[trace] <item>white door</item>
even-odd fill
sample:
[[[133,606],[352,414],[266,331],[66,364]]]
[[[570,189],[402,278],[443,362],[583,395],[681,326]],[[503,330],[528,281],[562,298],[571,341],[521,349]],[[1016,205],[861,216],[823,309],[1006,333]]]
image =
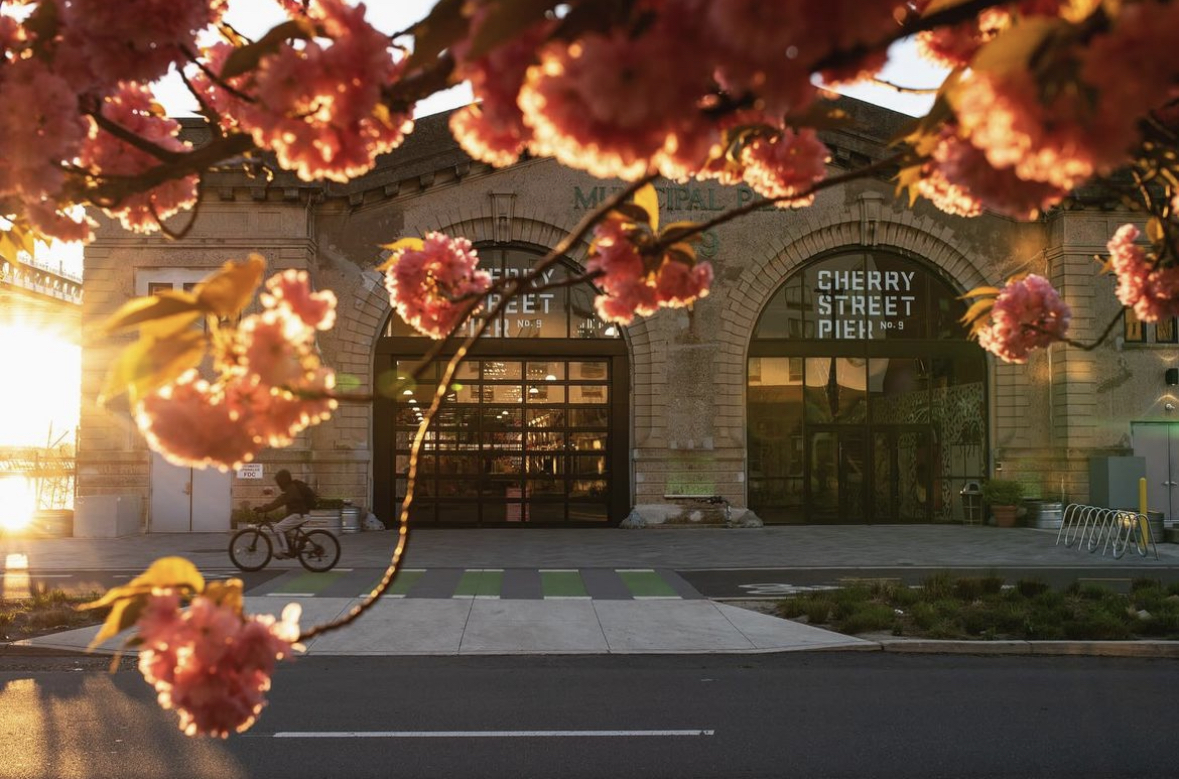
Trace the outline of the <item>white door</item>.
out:
[[[1162,511],[1167,520],[1179,519],[1179,423],[1158,422],[1132,423],[1133,446],[1135,455],[1145,458],[1146,470],[1148,507],[1152,511]]]
[[[149,532],[224,532],[230,529],[232,474],[212,469],[202,470],[176,466],[166,461],[161,455],[153,453],[151,476],[151,489],[149,523]]]

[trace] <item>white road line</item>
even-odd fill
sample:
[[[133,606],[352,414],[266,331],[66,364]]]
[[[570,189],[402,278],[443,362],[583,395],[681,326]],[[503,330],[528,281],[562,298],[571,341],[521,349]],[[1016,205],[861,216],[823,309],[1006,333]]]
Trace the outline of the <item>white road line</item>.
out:
[[[643,737],[694,737],[715,735],[715,730],[692,729],[688,730],[581,730],[555,731],[351,731],[329,732],[275,732],[273,738],[582,738],[605,737],[620,738]]]
[[[277,592],[272,592],[265,594],[269,597],[316,597],[316,593]]]

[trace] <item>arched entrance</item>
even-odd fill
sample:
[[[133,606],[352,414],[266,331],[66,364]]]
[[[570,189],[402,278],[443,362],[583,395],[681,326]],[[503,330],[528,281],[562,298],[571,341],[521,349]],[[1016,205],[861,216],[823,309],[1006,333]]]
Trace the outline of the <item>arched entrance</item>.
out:
[[[599,321],[593,311],[593,290],[583,284],[521,295],[489,329],[460,370],[424,444],[411,519],[416,525],[459,526],[587,526],[615,524],[629,512],[629,370],[626,344],[616,328]],[[374,500],[378,515],[388,523],[397,516],[404,494],[410,446],[422,413],[431,400],[441,365],[430,366],[420,384],[382,398],[374,409]],[[393,312],[377,345],[374,372],[377,387],[394,385],[417,365],[433,342],[417,334]],[[497,277],[522,275],[544,252],[532,247],[479,247],[481,266]],[[561,267],[546,275],[546,283],[558,282],[575,269]]]
[[[844,251],[812,261],[789,278],[772,296],[755,326],[748,357],[747,398],[749,505],[764,521],[780,523],[881,523],[949,521],[963,517],[958,493],[965,483],[983,478],[986,462],[986,361],[982,350],[968,340],[959,320],[966,310],[957,292],[930,267],[895,252],[872,250]]]

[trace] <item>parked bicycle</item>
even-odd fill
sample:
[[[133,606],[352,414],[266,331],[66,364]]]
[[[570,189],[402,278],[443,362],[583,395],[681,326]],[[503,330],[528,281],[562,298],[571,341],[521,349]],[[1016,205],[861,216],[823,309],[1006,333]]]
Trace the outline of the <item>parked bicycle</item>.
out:
[[[229,556],[234,565],[243,571],[257,571],[265,567],[274,556],[271,538],[275,531],[270,527],[275,523],[272,518],[261,517],[256,524],[252,524],[236,532],[231,538],[229,545]],[[327,530],[319,529],[305,530],[300,526],[289,532],[288,538],[292,555],[298,558],[303,567],[312,572],[325,572],[334,567],[338,561],[341,550],[337,538]]]

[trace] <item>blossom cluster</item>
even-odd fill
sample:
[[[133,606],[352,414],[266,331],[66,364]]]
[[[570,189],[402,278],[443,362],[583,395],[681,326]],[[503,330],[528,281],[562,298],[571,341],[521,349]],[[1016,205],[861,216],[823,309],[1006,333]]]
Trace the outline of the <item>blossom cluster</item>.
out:
[[[1009,281],[999,293],[990,312],[990,322],[977,331],[979,345],[1007,362],[1025,363],[1032,349],[1045,347],[1065,337],[1071,320],[1071,310],[1048,281],[1041,276],[1030,274],[1020,279]]]
[[[289,604],[278,621],[271,615],[244,616],[232,606],[198,594],[187,609],[182,609],[180,595],[173,589],[159,589],[148,598],[138,622],[139,667],[146,680],[155,687],[161,707],[178,711],[180,728],[188,735],[208,735],[225,738],[231,733],[249,729],[266,703],[265,696],[277,661],[291,657],[297,647],[299,604]]]
[[[477,269],[479,259],[470,242],[463,238],[451,238],[433,231],[426,236],[420,248],[401,249],[391,257],[386,271],[385,282],[392,305],[404,321],[430,337],[440,339],[448,335],[466,313],[474,310],[491,284],[491,274]]]
[[[591,252],[586,264],[587,271],[598,275],[595,282],[603,292],[595,298],[595,310],[604,321],[631,324],[635,315],[648,316],[661,307],[682,307],[708,295],[713,276],[711,265],[703,261],[690,264],[671,255],[659,256],[653,268],[637,244],[635,227],[622,218],[608,218],[595,228]]]
[[[1161,266],[1152,260],[1145,247],[1134,244],[1140,233],[1135,226],[1127,224],[1118,229],[1107,245],[1110,269],[1117,277],[1116,295],[1123,305],[1132,308],[1138,319],[1149,322],[1163,321],[1171,317],[1179,316],[1179,266],[1173,265]]]
[[[282,167],[292,170],[305,180],[326,179],[345,182],[372,169],[378,155],[395,149],[412,129],[412,108],[401,114],[390,113],[381,102],[381,89],[399,80],[406,61],[393,58],[388,37],[366,22],[363,2],[353,7],[343,0],[317,0],[308,7],[306,21],[325,37],[305,41],[299,46],[284,41],[276,52],[263,56],[256,70],[223,79],[214,79],[209,73],[220,73],[235,47],[228,43],[218,43],[208,49],[209,69],[193,75],[193,84],[209,106],[217,112],[223,129],[247,131],[259,147],[273,151]]]
[[[206,380],[196,371],[189,371],[177,381],[145,396],[136,407],[136,420],[152,448],[179,465],[198,466],[213,465],[225,470],[249,461],[263,448],[288,446],[301,431],[330,417],[337,404],[330,396],[335,384],[335,373],[322,365],[315,350],[315,332],[328,329],[334,324],[336,299],[331,291],[313,292],[306,271],[287,270],[270,278],[261,297],[262,311],[243,317],[231,336],[221,342],[215,381]]]
[[[178,152],[186,147],[176,139],[179,124],[160,115],[145,84],[157,80],[196,49],[196,33],[221,19],[225,0],[128,0],[116,4],[101,0],[58,0],[36,4],[28,24],[20,25],[7,17],[0,21],[0,144],[0,201],[20,204],[18,214],[43,235],[64,240],[90,240],[93,225],[75,206],[86,204],[85,180],[94,176],[132,177],[160,163],[160,159],[101,128],[93,117],[99,115],[164,152]],[[195,177],[182,176],[144,193],[99,204],[133,230],[155,230],[160,219],[195,203]]]

